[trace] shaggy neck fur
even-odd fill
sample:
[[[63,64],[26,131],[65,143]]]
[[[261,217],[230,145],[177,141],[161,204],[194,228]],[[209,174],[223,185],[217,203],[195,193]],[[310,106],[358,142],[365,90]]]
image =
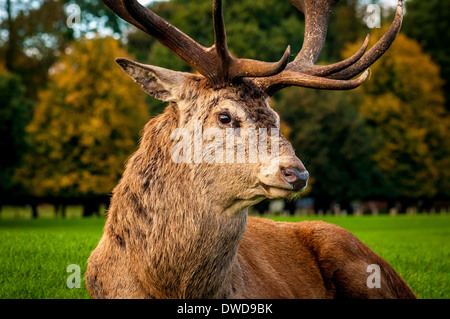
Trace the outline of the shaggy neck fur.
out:
[[[227,292],[224,285],[231,274],[231,269],[236,262],[236,254],[240,240],[246,228],[247,212],[236,212],[232,218],[222,214],[227,208],[219,200],[218,193],[213,184],[213,177],[209,177],[206,172],[189,164],[176,164],[171,160],[170,153],[173,143],[170,138],[171,132],[177,127],[178,113],[175,105],[170,105],[163,114],[150,121],[146,127],[138,150],[129,160],[122,179],[114,190],[105,231],[125,252],[137,267],[145,270],[136,275],[145,290],[149,292],[149,297],[162,298],[214,298],[226,296]]]

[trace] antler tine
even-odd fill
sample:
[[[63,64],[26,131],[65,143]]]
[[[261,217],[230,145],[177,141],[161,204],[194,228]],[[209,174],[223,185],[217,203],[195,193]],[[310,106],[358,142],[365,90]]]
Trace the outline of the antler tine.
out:
[[[244,77],[265,77],[274,75],[280,72],[286,67],[289,57],[289,46],[281,60],[275,63],[271,63],[247,59],[234,59],[229,53],[226,41],[226,34],[222,11],[222,0],[214,0],[213,11],[215,39],[215,43],[211,48],[206,48],[198,43],[178,29],[148,9],[139,4],[136,0],[102,0],[106,5],[121,18],[152,36],[165,46],[181,59],[207,78],[209,84],[214,87],[221,87],[231,83],[235,78]]]
[[[307,74],[323,77],[340,71],[348,67],[353,64],[360,59],[364,54],[368,46],[370,38],[370,35],[368,34],[365,39],[365,40],[359,50],[352,56],[342,61],[329,65],[315,65],[310,69],[304,71]]]
[[[366,79],[370,73],[369,68],[366,71],[356,78],[351,80],[342,80],[332,79],[324,77],[314,76],[304,73],[300,73],[290,70],[285,70],[279,74],[266,78],[254,78],[253,81],[270,96],[282,89],[291,86],[328,90],[348,90],[353,89],[361,85]]]
[[[228,49],[226,38],[225,24],[223,19],[222,0],[214,0],[213,9],[213,15],[215,39],[214,46],[209,49],[210,51],[216,50],[218,61],[217,63],[218,67],[216,76],[210,78],[213,86],[219,87],[232,82],[232,80],[236,78],[252,76],[253,77],[265,77],[277,74],[283,70],[287,65],[290,53],[290,45],[286,50],[280,61],[274,63],[270,63],[249,59],[236,59],[231,56]]]
[[[314,1],[308,0],[289,0],[297,9],[304,13],[305,17],[305,29],[303,45],[301,50],[294,60],[294,61],[289,64],[296,65],[301,64],[314,65],[316,62],[324,46],[327,30],[328,23],[335,6],[339,0],[318,0]]]
[[[339,62],[330,65],[322,66],[315,65],[324,45],[326,36],[328,23],[333,9],[339,0],[289,0],[293,5],[305,14],[305,35],[302,48],[299,53],[293,61],[289,63],[284,71],[274,76],[255,80],[263,89],[272,94],[278,90],[288,86],[299,86],[322,89],[348,89],[360,85],[367,76],[367,72],[356,79],[350,81],[350,79],[365,70],[377,60],[390,46],[396,37],[400,29],[401,25],[403,10],[403,0],[399,0],[395,18],[389,29],[386,33],[370,50],[366,52],[369,42],[369,36],[367,36],[361,48],[351,57]],[[339,79],[339,83],[334,81]]]
[[[235,59],[229,54],[226,38],[225,24],[224,23],[221,0],[214,0],[213,13],[215,40],[214,48],[217,52],[220,67],[219,72],[221,73],[225,83],[230,83],[235,78],[252,76],[253,77],[264,77],[274,75],[284,70],[288,63],[290,52],[290,46],[288,46],[280,61],[274,63],[270,63],[249,59]]]
[[[152,36],[165,46],[182,60],[194,68],[207,78],[212,77],[211,70],[212,56],[207,49],[150,10],[144,7],[134,0],[118,0],[122,5],[121,9],[125,14],[126,20],[138,27],[143,26],[140,29]],[[104,0],[105,4],[112,3],[118,8],[117,1],[111,0]],[[118,14],[111,6],[109,7]]]
[[[221,64],[224,72],[228,72],[229,65],[228,65],[231,59],[228,49],[226,37],[225,25],[223,17],[222,2],[221,0],[215,0],[213,6],[213,22],[214,26],[215,42],[214,46],[217,52],[219,58],[222,62]]]

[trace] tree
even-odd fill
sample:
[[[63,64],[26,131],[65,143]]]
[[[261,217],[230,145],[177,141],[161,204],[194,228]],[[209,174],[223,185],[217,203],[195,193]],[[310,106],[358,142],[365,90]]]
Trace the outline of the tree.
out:
[[[31,119],[33,103],[25,98],[25,89],[18,76],[0,69],[0,134],[2,137],[0,140],[0,148],[2,155],[0,159],[0,204],[7,200],[10,201],[20,190],[18,186],[13,181],[14,170],[22,161],[23,154],[25,153],[27,146],[25,132],[25,128]]]
[[[8,31],[3,33],[0,42],[0,61],[3,60],[7,70],[20,75],[27,90],[26,96],[37,101],[37,92],[45,86],[47,80],[48,70],[55,62],[58,56],[63,53],[66,48],[74,38],[100,31],[112,34],[119,34],[123,31],[125,23],[99,0],[83,0],[79,1],[69,0],[23,0],[19,1],[1,0],[0,11],[5,18],[0,21],[0,28]],[[79,23],[74,26],[67,23],[68,15],[74,12],[66,12],[69,4],[76,4],[80,9],[80,16]]]
[[[327,35],[327,39],[323,51],[321,55],[321,59],[327,61],[337,61],[341,58],[340,54],[347,43],[352,43],[356,41],[368,31],[366,26],[363,25],[363,20],[360,16],[358,4],[358,0],[347,0],[338,2],[333,14],[330,19]]]
[[[125,77],[114,61],[114,57],[128,57],[127,51],[119,47],[119,43],[115,39],[98,37],[92,40],[82,39],[73,43],[67,51],[50,70],[50,77],[47,89],[41,92],[40,101],[35,110],[33,118],[27,129],[31,139],[32,150],[26,155],[25,163],[17,173],[17,177],[33,195],[43,197],[70,198],[80,198],[87,199],[109,194],[121,176],[124,162],[136,146],[140,131],[148,118],[148,111],[144,101],[145,93],[136,85]]]
[[[110,35],[116,34],[117,35],[121,35],[126,29],[126,22],[121,19],[115,14],[100,0],[61,0],[66,5],[76,4],[79,8],[80,20],[76,28],[77,37],[84,36],[89,33],[106,32]]]
[[[406,4],[406,15],[403,23],[402,30],[410,37],[419,42],[425,52],[429,54],[435,62],[439,64],[441,78],[445,81],[444,86],[444,90],[447,110],[450,110],[450,56],[448,53],[448,48],[450,44],[450,1],[431,0],[427,1],[413,0],[409,0]]]
[[[8,30],[2,36],[0,43],[0,62],[3,61],[8,71],[20,75],[22,81],[26,88],[26,96],[36,101],[38,90],[44,87],[47,80],[47,72],[49,67],[56,61],[56,57],[63,52],[66,47],[73,37],[72,30],[66,24],[66,15],[63,2],[56,0],[49,0],[43,1],[37,6],[32,6],[35,2],[27,0],[16,2],[18,1],[5,0],[5,7],[6,19],[0,20],[0,29]]]
[[[357,89],[363,93],[364,98],[359,108],[360,113],[367,119],[380,139],[374,158],[387,181],[393,186],[393,191],[389,195],[393,197],[401,197],[405,199],[413,199],[422,198],[429,199],[439,195],[450,196],[450,191],[448,181],[450,174],[450,117],[444,106],[444,99],[442,89],[442,80],[439,75],[439,68],[421,48],[417,42],[400,33],[389,51],[372,66],[374,77]],[[372,42],[381,37],[385,30],[381,29],[373,33]],[[347,48],[344,56],[356,48],[357,43]]]

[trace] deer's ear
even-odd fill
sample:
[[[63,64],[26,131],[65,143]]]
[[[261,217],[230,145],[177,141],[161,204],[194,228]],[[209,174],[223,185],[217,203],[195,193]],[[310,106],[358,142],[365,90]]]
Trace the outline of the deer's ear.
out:
[[[187,77],[188,73],[174,71],[159,67],[141,64],[124,58],[117,58],[116,61],[119,65],[129,76],[133,78],[135,82],[139,83],[146,92],[151,95],[160,100],[170,102],[177,102],[179,99],[180,88],[183,81]]]

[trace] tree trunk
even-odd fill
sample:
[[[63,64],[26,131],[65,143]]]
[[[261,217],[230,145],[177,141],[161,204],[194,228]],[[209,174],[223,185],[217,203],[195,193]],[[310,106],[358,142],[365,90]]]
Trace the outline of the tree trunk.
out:
[[[99,204],[96,202],[91,200],[87,200],[83,205],[83,217],[89,217],[94,215],[94,214],[98,216],[99,214]]]
[[[348,215],[353,215],[354,211],[353,212],[353,208],[351,204],[351,201],[347,199],[343,200],[342,200],[340,204],[341,206],[341,212],[345,210]]]
[[[32,216],[34,219],[38,217],[38,210],[37,205],[36,203],[32,203],[31,205],[32,211]]]
[[[14,71],[14,67],[13,63],[14,57],[14,51],[16,47],[16,33],[14,28],[14,24],[12,16],[12,7],[11,0],[6,0],[6,7],[8,30],[8,43],[6,44],[5,61],[5,65],[8,71]]]
[[[324,214],[330,209],[332,200],[328,198],[316,198],[315,197],[314,208],[316,215],[319,215],[319,212],[321,212]]]
[[[295,215],[296,207],[296,200],[286,200],[285,203],[285,209],[288,210],[290,216],[294,216]]]
[[[60,206],[62,205],[58,204],[54,204],[54,213],[55,217],[58,217],[60,209]]]

